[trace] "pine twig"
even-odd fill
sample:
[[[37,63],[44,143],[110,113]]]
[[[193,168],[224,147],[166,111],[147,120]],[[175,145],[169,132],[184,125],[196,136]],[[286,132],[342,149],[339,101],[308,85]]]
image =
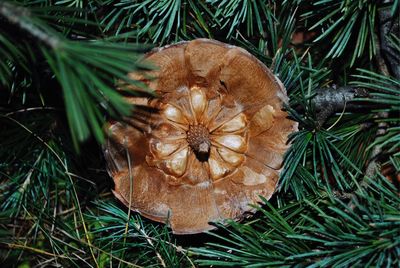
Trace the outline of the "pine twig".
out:
[[[389,44],[388,40],[388,36],[391,31],[399,32],[399,21],[396,22],[390,14],[390,10],[386,9],[381,9],[379,12],[379,17],[380,39],[378,43],[376,58],[378,62],[378,66],[381,72],[387,76],[390,76],[391,74],[398,79],[400,79],[400,66],[399,68],[400,57],[397,53],[393,53],[393,48]],[[371,153],[370,160],[368,164],[365,172],[365,176],[363,180],[360,185],[363,186],[367,186],[368,184],[366,178],[372,178],[377,169],[379,164],[377,159],[381,152],[382,152],[382,148],[380,144],[376,144],[373,148]],[[376,138],[385,134],[388,126],[387,122],[380,122],[378,125],[378,129],[375,138]],[[389,115],[388,112],[381,112],[376,116],[379,118],[388,118]],[[394,2],[389,0],[383,2]]]
[[[367,97],[368,93],[365,89],[361,88],[356,88],[348,86],[345,86],[337,88],[335,87],[327,88],[321,88],[317,90],[316,94],[311,101],[317,113],[317,121],[319,126],[322,126],[330,116],[336,112],[342,112],[345,108],[349,111],[354,111],[360,109],[366,109],[365,105],[360,105],[353,102],[356,98],[363,97]],[[302,110],[302,106],[295,109],[298,110]]]
[[[89,249],[94,262],[95,262],[97,268],[99,266],[93,250],[93,246],[90,239],[88,234],[88,230],[83,215],[80,203],[79,202],[78,195],[74,184],[71,175],[69,175],[68,167],[67,166],[57,152],[47,143],[39,136],[24,125],[19,122],[16,120],[10,117],[4,116],[0,114],[0,117],[3,117],[8,119],[15,123],[23,129],[31,134],[36,138],[46,147],[51,151],[63,167],[65,172],[71,183],[74,195],[76,199],[76,203],[81,221],[82,221],[82,224]]]
[[[134,225],[137,231],[142,234],[145,239],[148,243],[154,250],[157,258],[159,261],[161,266],[165,268],[166,267],[167,267],[165,262],[160,253],[157,251],[155,246],[153,242],[143,228],[142,228],[137,224],[135,223]]]
[[[382,151],[382,145],[378,144],[373,147],[365,172],[364,176],[359,185],[360,186],[358,190],[362,190],[367,188],[369,184],[369,180],[371,180],[374,176],[376,171],[378,170],[379,166],[378,158]],[[357,190],[350,193],[341,193],[335,190],[334,194],[337,198],[349,200],[348,207],[353,209],[355,205],[353,200],[357,197]],[[387,122],[380,122],[378,125],[378,129],[376,133],[375,138],[376,138],[385,134],[387,130]],[[386,112],[381,112],[375,117],[382,118],[387,118],[389,114]]]
[[[383,8],[378,11],[379,31],[379,42],[376,43],[380,45],[377,50],[377,55],[378,65],[385,75],[389,75],[390,72],[396,79],[400,79],[400,54],[396,50],[390,43],[389,38],[392,35],[399,37],[400,35],[400,27],[399,14],[391,14],[391,10],[388,8]],[[393,0],[386,1],[384,3],[393,3]]]
[[[377,159],[380,154],[382,151],[382,147],[379,143],[372,148],[370,159],[370,160],[366,168],[364,180],[361,182],[360,186],[367,186],[367,178],[372,178],[379,166],[378,160]],[[386,122],[380,122],[378,125],[378,129],[375,138],[383,135],[386,133],[388,125]],[[386,112],[380,112],[377,117],[382,118],[387,118],[389,114]]]
[[[399,31],[400,28],[398,20],[393,27],[392,23],[393,19],[389,10],[379,10],[379,20],[380,38],[377,44],[376,60],[377,60],[378,67],[381,73],[387,76],[392,75],[398,79],[400,79],[400,66],[399,68],[400,55],[393,53],[393,49],[389,44],[387,37],[391,31]],[[365,189],[369,184],[368,180],[374,177],[375,173],[379,168],[379,163],[378,158],[382,151],[382,144],[376,144],[372,149],[370,157],[366,167],[364,176],[360,184],[360,189]],[[387,122],[383,121],[383,122],[378,123],[378,129],[376,133],[375,138],[379,137],[386,134],[388,126]],[[336,194],[342,198],[346,199],[350,199],[349,207],[354,207],[353,198],[356,198],[356,192],[351,193]],[[377,113],[376,117],[379,118],[384,119],[389,117],[389,113],[385,111]]]
[[[32,23],[31,18],[31,14],[28,9],[21,7],[15,5],[8,2],[2,2],[0,5],[0,18],[4,18],[10,23],[16,26],[20,29],[26,32],[39,41],[54,49],[60,45],[60,39],[54,35],[50,35],[43,29]]]

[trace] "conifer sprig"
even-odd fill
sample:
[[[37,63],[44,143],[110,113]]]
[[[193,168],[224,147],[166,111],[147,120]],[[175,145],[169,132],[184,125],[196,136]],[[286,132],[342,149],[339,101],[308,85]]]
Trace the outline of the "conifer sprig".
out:
[[[228,267],[277,267],[297,265],[304,267],[327,267],[331,266],[344,267],[363,265],[368,267],[375,266],[399,266],[397,255],[400,245],[397,231],[400,226],[400,215],[397,208],[400,201],[396,188],[384,178],[378,177],[370,180],[370,184],[367,189],[360,188],[351,199],[332,198],[329,194],[317,199],[306,199],[275,209],[272,204],[268,204],[266,208],[258,208],[261,215],[257,221],[247,224],[232,223],[225,235],[210,234],[218,238],[217,242],[207,243],[206,247],[192,249],[200,258],[196,262],[202,266],[214,265]]]
[[[237,0],[232,1],[194,0],[131,1],[125,0],[8,0],[0,2],[0,266],[130,267],[221,266],[266,267],[399,267],[400,241],[396,232],[400,227],[398,177],[400,171],[399,134],[400,81],[395,68],[382,68],[389,53],[400,53],[400,40],[396,31],[400,0],[377,1],[367,0],[347,1],[317,0],[313,1]],[[284,84],[289,95],[289,102],[285,108],[299,124],[299,131],[290,137],[291,147],[285,157],[278,190],[266,206],[256,206],[257,213],[251,218],[238,223],[216,223],[220,229],[193,237],[174,236],[165,225],[154,223],[122,207],[111,195],[112,181],[107,174],[101,150],[103,136],[102,125],[108,117],[118,118],[131,112],[131,107],[123,102],[122,94],[135,94],[122,84],[141,85],[125,76],[130,71],[151,67],[136,62],[149,46],[156,46],[197,37],[213,38],[243,47],[269,66]],[[329,107],[316,105],[315,101],[323,92],[338,93],[342,87],[358,89],[367,94],[341,102],[340,108],[324,113]],[[382,22],[380,14],[383,10],[390,15]],[[381,32],[383,23],[392,27]],[[74,147],[81,149],[78,155]]]
[[[125,43],[121,44],[108,42],[107,40],[90,40],[72,41],[67,39],[52,28],[44,21],[36,17],[27,9],[5,1],[0,7],[4,18],[10,22],[10,30],[21,30],[23,34],[32,34],[32,40],[27,36],[20,39],[25,46],[14,48],[13,38],[9,35],[1,35],[0,39],[7,49],[2,52],[8,60],[1,65],[3,71],[0,75],[4,84],[10,84],[10,67],[16,65],[22,65],[26,71],[29,71],[24,62],[27,55],[38,60],[44,61],[61,86],[64,95],[65,107],[75,147],[78,148],[78,143],[85,140],[92,134],[101,143],[104,138],[102,127],[105,121],[104,112],[113,117],[129,114],[132,107],[123,101],[122,96],[114,90],[118,82],[137,85],[138,83],[128,78],[127,74],[131,71],[146,67],[146,65],[137,63],[143,49],[136,45]],[[27,43],[35,49],[30,55],[26,49]]]

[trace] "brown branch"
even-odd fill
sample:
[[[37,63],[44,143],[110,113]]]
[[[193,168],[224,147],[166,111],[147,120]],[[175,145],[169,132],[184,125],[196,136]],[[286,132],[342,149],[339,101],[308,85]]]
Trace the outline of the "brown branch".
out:
[[[386,75],[391,75],[397,79],[400,79],[400,54],[390,41],[390,37],[393,36],[400,37],[400,24],[399,11],[397,10],[396,14],[392,14],[390,6],[386,8],[382,8],[378,10],[379,34],[379,46],[377,50],[377,56],[378,64],[382,72]],[[393,1],[382,1],[385,3],[394,5]]]
[[[314,107],[317,114],[317,121],[319,126],[321,126],[325,123],[327,119],[335,113],[345,111],[354,111],[378,108],[379,104],[355,102],[356,98],[362,98],[369,97],[368,91],[362,88],[356,88],[348,86],[345,86],[337,88],[333,87],[329,88],[322,88],[317,90],[315,96],[311,100],[311,102]],[[300,112],[304,110],[304,107],[298,106],[294,109]]]
[[[372,149],[372,151],[370,157],[369,162],[366,168],[364,180],[362,181],[360,185],[363,186],[367,186],[367,180],[368,178],[372,178],[379,167],[379,163],[377,159],[380,154],[381,154],[382,150],[381,144],[376,144]],[[378,125],[378,129],[375,138],[382,136],[382,135],[386,134],[387,129],[388,125],[386,122],[380,122]],[[388,113],[386,112],[381,112],[376,116],[379,118],[386,118],[388,117]]]
[[[368,93],[365,89],[359,88],[355,88],[348,86],[337,88],[318,89],[317,94],[312,100],[316,110],[317,114],[317,120],[320,126],[324,124],[327,119],[335,112],[342,112],[346,106],[346,110],[355,110],[363,108],[363,106],[359,104],[352,103],[356,98],[363,97],[367,97]]]
[[[380,37],[378,41],[376,58],[380,72],[387,76],[391,75],[397,79],[400,79],[400,55],[390,43],[388,37],[391,34],[399,37],[400,25],[398,12],[393,16],[389,8],[378,10],[379,24],[379,33]],[[378,159],[382,152],[382,145],[378,143],[372,149],[365,171],[364,176],[360,183],[360,190],[367,188],[369,184],[369,180],[373,178],[380,167],[380,163]],[[336,196],[342,199],[350,199],[348,206],[353,209],[355,205],[354,204],[353,199],[357,198],[356,191],[352,193],[341,193],[335,192]],[[378,124],[378,129],[375,136],[375,140],[379,137],[385,135],[387,131],[388,123],[384,121],[379,123]],[[374,117],[376,118],[383,119],[388,118],[389,114],[388,112],[380,112]],[[385,0],[384,3],[393,3],[393,1]]]

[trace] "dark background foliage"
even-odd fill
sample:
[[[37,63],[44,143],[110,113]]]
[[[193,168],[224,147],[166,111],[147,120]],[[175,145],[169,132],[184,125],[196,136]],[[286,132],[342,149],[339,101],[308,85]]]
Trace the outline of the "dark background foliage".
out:
[[[314,267],[399,267],[400,239],[399,187],[400,149],[400,74],[399,1],[349,0],[200,0],[1,0],[0,5],[0,266],[5,267],[40,267],[45,266],[88,267],[167,267],[226,266],[271,267],[277,266]],[[272,69],[284,84],[290,97],[290,104],[286,108],[293,119],[299,122],[300,130],[291,136],[292,145],[286,156],[277,194],[252,217],[240,223],[232,223],[209,233],[189,236],[174,236],[165,225],[152,222],[130,212],[112,197],[112,180],[107,174],[101,148],[104,137],[102,127],[106,120],[134,113],[134,109],[122,101],[123,94],[137,94],[128,89],[130,85],[144,86],[126,77],[129,71],[152,68],[136,60],[153,47],[200,37],[215,39],[245,48]]]

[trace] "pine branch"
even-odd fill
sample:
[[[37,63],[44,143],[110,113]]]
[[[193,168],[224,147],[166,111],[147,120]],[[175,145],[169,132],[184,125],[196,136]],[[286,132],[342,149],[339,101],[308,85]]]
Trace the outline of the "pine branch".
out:
[[[130,114],[131,107],[115,89],[117,79],[121,84],[134,85],[144,88],[143,84],[129,78],[127,73],[139,69],[149,69],[147,65],[137,61],[143,48],[136,45],[123,43],[112,43],[100,40],[92,41],[85,40],[77,41],[71,41],[62,36],[43,21],[34,17],[27,8],[20,7],[8,2],[2,2],[0,15],[8,19],[17,30],[21,30],[31,35],[36,42],[20,37],[20,42],[25,42],[34,45],[35,52],[41,56],[41,60],[47,62],[49,68],[59,82],[64,94],[65,107],[75,147],[78,151],[78,144],[93,134],[97,141],[102,142],[104,138],[102,127],[105,121],[103,114],[107,114],[113,117]],[[81,79],[82,75],[86,79]]]
[[[317,21],[308,30],[319,30],[320,32],[314,42],[321,42],[323,39],[328,51],[325,58],[338,58],[344,55],[347,50],[350,54],[350,67],[354,64],[357,58],[368,56],[370,60],[375,55],[376,51],[374,36],[375,22],[375,16],[370,14],[376,14],[377,10],[380,6],[379,1],[371,0],[364,1],[360,0],[352,1],[341,0],[339,1],[312,1],[314,8],[304,13],[303,16],[312,22],[316,17]],[[332,42],[325,42],[330,39]]]
[[[371,151],[370,160],[367,166],[365,173],[365,177],[363,181],[362,181],[360,185],[361,187],[365,187],[367,183],[366,177],[367,178],[372,178],[379,170],[379,165],[378,158],[382,152],[382,148],[383,149],[381,144],[376,144],[372,149]],[[388,122],[383,121],[378,124],[378,129],[375,137],[379,137],[385,135],[387,131],[388,126]],[[380,119],[385,119],[389,116],[388,112],[381,112],[376,115]]]
[[[368,93],[365,89],[361,88],[355,88],[348,86],[337,88],[321,88],[316,91],[316,95],[312,99],[312,105],[314,105],[317,113],[317,121],[321,127],[332,114],[336,113],[361,110],[362,109],[369,109],[364,105],[355,103],[356,100],[361,97],[368,97]]]
[[[45,44],[53,49],[57,49],[60,43],[60,39],[53,33],[49,35],[49,29],[43,29],[43,25],[38,25],[32,22],[34,21],[28,18],[32,16],[28,9],[21,7],[15,5],[8,2],[2,2],[0,5],[0,18],[2,17],[19,28],[39,41]]]
[[[361,263],[365,266],[399,265],[397,253],[400,246],[395,228],[399,227],[399,212],[396,205],[400,201],[395,188],[382,177],[354,195],[354,208],[350,207],[338,199],[326,194],[320,197],[288,204],[276,209],[273,204],[269,204],[264,208],[258,207],[260,214],[259,219],[245,224],[231,222],[231,228],[225,228],[226,234],[210,234],[218,240],[213,243],[207,243],[205,247],[192,248],[192,252],[199,255],[198,263],[205,266],[212,265],[234,267],[252,267],[257,266],[270,267],[297,266],[328,267],[333,265],[346,267],[355,266]]]
[[[396,49],[390,41],[392,36],[400,37],[400,26],[399,9],[395,14],[388,8],[384,9],[380,9],[378,13],[379,22],[380,44],[380,53],[384,59],[392,74],[396,79],[400,80],[400,55]],[[384,1],[385,3],[389,2],[393,4],[393,1]]]
[[[400,87],[396,66],[400,52],[400,40],[397,36],[399,1],[347,0],[246,1],[182,0],[143,1],[133,0],[67,0],[53,1],[41,0],[11,1],[0,1],[0,76],[6,90],[0,90],[0,240],[7,244],[0,244],[0,258],[3,266],[60,266],[179,267],[200,265],[254,267],[310,266],[314,267],[347,266],[378,267],[399,265],[398,254],[400,247],[397,231],[400,223],[398,190],[386,178],[381,166],[389,166],[394,173],[400,170],[399,137]],[[81,146],[80,157],[73,149],[72,136],[76,145],[94,134],[98,141],[102,140],[102,124],[108,116],[117,118],[130,112],[130,106],[124,106],[115,88],[124,84],[142,85],[126,78],[126,73],[148,67],[136,64],[136,60],[145,49],[125,42],[130,40],[157,45],[196,37],[211,37],[243,47],[272,68],[287,89],[290,101],[287,109],[293,119],[299,122],[300,130],[290,137],[291,146],[285,157],[279,188],[272,200],[249,220],[224,226],[208,235],[195,236],[195,248],[192,237],[174,237],[165,225],[154,223],[121,207],[110,196],[111,180],[106,174],[99,144],[94,141]],[[127,88],[123,94],[133,94]]]

